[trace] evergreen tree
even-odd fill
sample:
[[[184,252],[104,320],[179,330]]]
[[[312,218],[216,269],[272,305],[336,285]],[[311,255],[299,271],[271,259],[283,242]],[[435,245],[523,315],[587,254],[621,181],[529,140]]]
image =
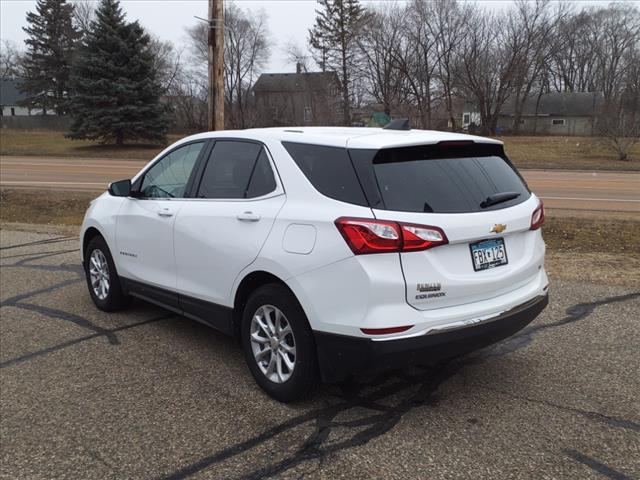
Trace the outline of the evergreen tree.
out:
[[[312,49],[315,53],[314,57],[323,71],[332,70],[336,72],[340,78],[343,98],[343,110],[344,124],[349,126],[351,114],[351,94],[350,90],[352,79],[351,74],[356,69],[357,57],[355,41],[364,17],[364,11],[358,0],[317,0],[321,7],[316,12],[316,21],[314,27],[309,30],[309,42]]]
[[[57,114],[61,115],[65,113],[67,100],[70,69],[76,41],[79,35],[73,24],[73,5],[67,4],[66,0],[38,0],[36,7],[36,13],[32,12],[27,13],[26,19],[29,26],[22,28],[29,37],[25,40],[27,50],[24,61],[24,67],[25,79],[20,88],[28,96],[24,104],[29,107],[42,108],[45,113],[47,109],[53,109]]]
[[[96,17],[78,52],[72,73],[73,96],[71,106],[73,121],[67,136],[73,139],[96,139],[121,145],[127,141],[143,139],[158,142],[165,142],[168,124],[167,109],[160,101],[162,89],[154,67],[154,59],[150,47],[150,37],[137,22],[127,23],[118,0],[102,0],[96,12]]]

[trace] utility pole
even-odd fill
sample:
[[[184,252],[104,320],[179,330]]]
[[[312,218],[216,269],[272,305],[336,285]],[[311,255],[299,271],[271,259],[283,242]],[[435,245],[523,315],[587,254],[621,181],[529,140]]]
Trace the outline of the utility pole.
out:
[[[223,4],[224,0],[208,0],[208,20],[209,24],[208,45],[208,78],[209,82],[208,91],[208,126],[209,130],[224,130],[224,8]]]

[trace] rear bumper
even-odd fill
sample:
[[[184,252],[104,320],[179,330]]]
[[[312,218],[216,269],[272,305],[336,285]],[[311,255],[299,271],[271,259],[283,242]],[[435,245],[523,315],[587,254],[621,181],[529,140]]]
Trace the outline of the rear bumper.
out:
[[[343,381],[351,375],[365,372],[375,373],[418,364],[424,364],[465,354],[494,343],[513,335],[535,319],[548,303],[548,294],[533,298],[527,302],[503,313],[487,322],[472,325],[445,331],[396,340],[377,341],[367,338],[360,338],[321,332],[316,332],[315,337],[322,380],[329,383]]]

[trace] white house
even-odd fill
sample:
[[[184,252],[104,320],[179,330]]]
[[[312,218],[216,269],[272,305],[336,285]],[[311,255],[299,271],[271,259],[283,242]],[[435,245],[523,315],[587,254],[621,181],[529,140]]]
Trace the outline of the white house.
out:
[[[18,105],[21,101],[25,99],[26,95],[20,91],[18,87],[20,80],[11,78],[0,79],[0,109],[2,116],[26,116],[33,115],[34,111],[27,107]]]

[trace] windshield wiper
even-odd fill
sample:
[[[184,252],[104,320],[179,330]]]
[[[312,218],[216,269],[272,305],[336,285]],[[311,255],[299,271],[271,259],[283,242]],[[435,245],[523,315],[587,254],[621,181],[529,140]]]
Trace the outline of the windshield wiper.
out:
[[[488,197],[482,202],[481,201],[480,207],[484,209],[494,205],[508,201],[516,198],[520,196],[521,194],[517,192],[504,192],[498,193],[492,195]]]

